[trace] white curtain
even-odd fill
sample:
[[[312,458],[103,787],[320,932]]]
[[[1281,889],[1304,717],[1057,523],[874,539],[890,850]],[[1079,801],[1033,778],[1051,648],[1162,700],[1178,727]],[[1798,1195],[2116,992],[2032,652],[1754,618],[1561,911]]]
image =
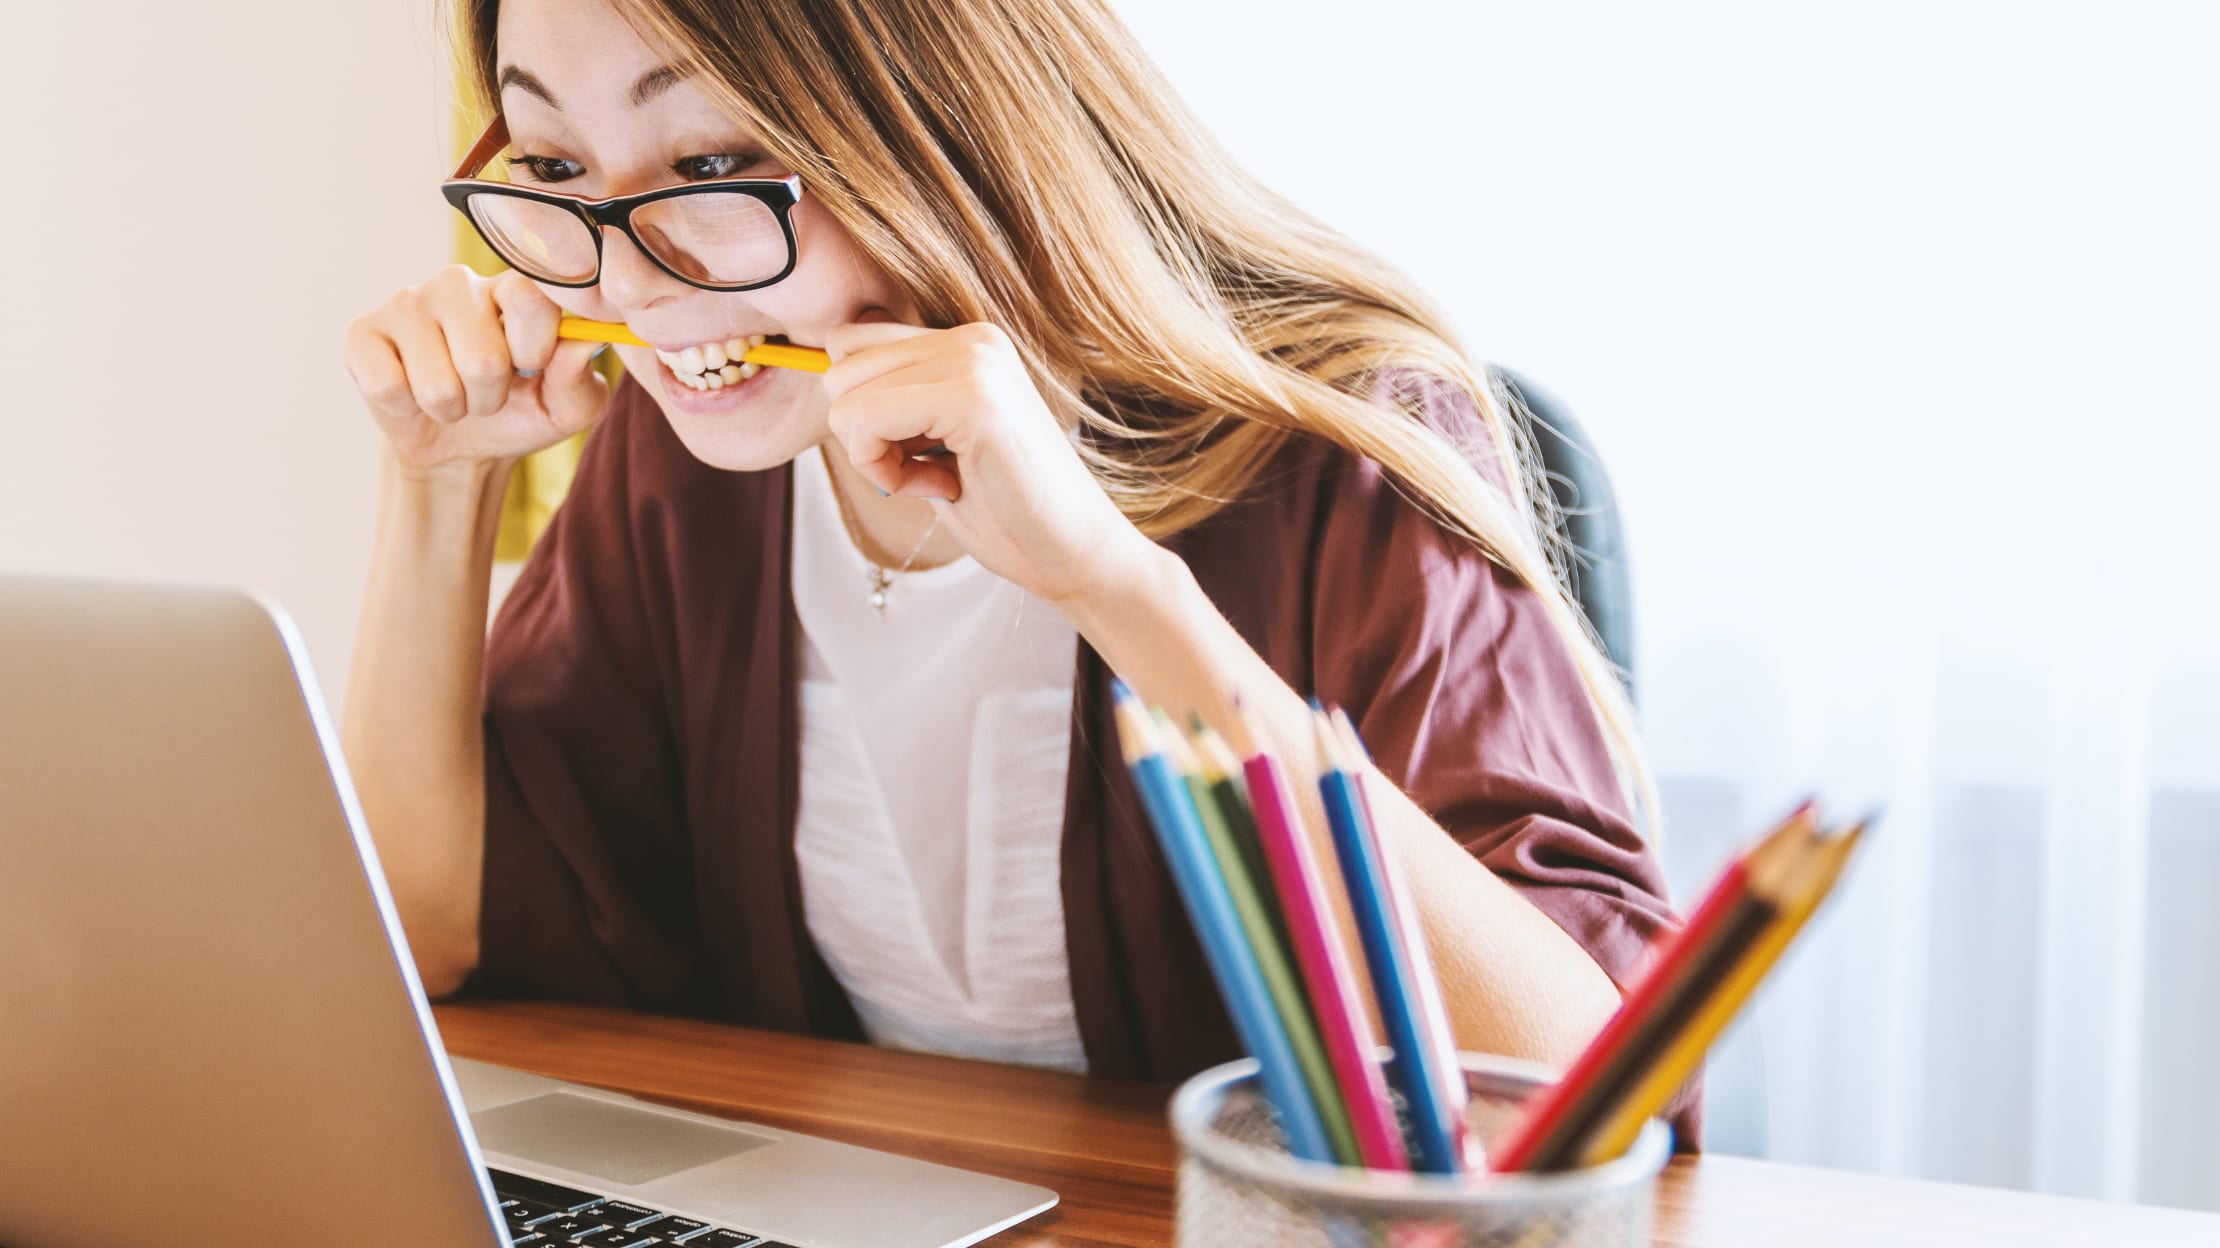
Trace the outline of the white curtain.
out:
[[[1290,0],[1271,10],[1123,0],[1119,8],[1234,154],[1284,193],[1392,257],[1449,307],[1476,353],[1517,368],[1564,399],[1592,433],[1619,487],[1635,563],[1641,707],[1668,808],[1667,867],[1685,901],[1737,846],[1808,791],[1844,816],[1878,805],[1884,816],[1848,883],[1714,1062],[1708,1102],[1712,1148],[1819,1164],[2220,1210],[2220,477],[2220,6],[2207,3],[1492,3],[1381,0],[1352,23],[1346,5]]]

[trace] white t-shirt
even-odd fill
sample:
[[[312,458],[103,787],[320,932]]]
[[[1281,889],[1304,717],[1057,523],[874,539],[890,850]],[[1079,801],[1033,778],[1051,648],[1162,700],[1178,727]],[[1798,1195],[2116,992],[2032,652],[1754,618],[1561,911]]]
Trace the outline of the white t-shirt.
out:
[[[813,447],[794,462],[793,598],[804,639],[797,853],[806,922],[817,947],[849,996],[871,1041],[888,1046],[1075,1070],[1086,1067],[1071,997],[1060,887],[1060,859],[1077,637],[1060,613],[967,557],[937,568],[903,573],[888,587],[884,618],[871,604],[867,562],[848,536],[823,456]]]

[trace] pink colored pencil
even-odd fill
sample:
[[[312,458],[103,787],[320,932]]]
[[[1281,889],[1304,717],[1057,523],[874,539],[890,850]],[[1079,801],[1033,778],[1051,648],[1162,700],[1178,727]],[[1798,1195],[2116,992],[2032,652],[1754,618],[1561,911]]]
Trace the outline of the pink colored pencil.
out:
[[[1410,1162],[1378,1057],[1379,1045],[1362,1005],[1363,998],[1329,909],[1326,880],[1302,825],[1285,774],[1244,719],[1235,729],[1259,839],[1279,896],[1298,967],[1306,985],[1328,1056],[1346,1101],[1363,1162],[1370,1169],[1408,1171]]]

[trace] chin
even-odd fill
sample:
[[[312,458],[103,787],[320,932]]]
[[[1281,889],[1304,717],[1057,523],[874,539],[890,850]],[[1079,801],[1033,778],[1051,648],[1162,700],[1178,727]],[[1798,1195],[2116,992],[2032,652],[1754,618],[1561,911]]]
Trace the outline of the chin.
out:
[[[740,384],[698,392],[677,379],[651,351],[628,352],[625,361],[663,413],[678,438],[696,458],[713,467],[730,471],[761,471],[781,466],[824,437],[826,403],[819,378],[810,373],[768,367]]]

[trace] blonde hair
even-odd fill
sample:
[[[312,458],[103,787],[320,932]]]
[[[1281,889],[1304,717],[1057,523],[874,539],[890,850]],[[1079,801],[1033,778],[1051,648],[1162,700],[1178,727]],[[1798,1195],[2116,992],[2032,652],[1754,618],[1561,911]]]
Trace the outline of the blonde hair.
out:
[[[1525,439],[1459,348],[1444,318],[1406,277],[1251,179],[1208,135],[1104,3],[1078,0],[612,0],[649,43],[666,49],[694,86],[755,135],[936,325],[994,322],[1016,343],[1051,408],[1073,428],[1093,475],[1132,522],[1157,539],[1191,528],[1237,497],[1290,439],[1307,433],[1377,462],[1412,500],[1534,590],[1569,647],[1624,776],[1654,828],[1658,809],[1623,686],[1565,589],[1550,499]],[[1472,398],[1488,446],[1462,449],[1416,415],[1411,389],[1378,383],[1408,374],[1437,378]],[[488,101],[496,101],[495,24],[499,0],[458,0],[471,69]],[[1509,497],[1490,487],[1468,454],[1489,451],[1507,476]]]

